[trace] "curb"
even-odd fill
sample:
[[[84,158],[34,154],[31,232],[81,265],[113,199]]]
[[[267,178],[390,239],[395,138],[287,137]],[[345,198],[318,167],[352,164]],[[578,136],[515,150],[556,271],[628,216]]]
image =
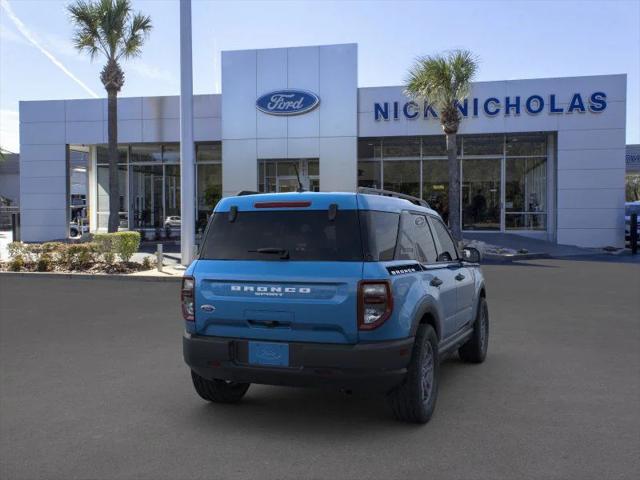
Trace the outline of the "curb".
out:
[[[156,282],[181,282],[182,276],[162,276],[140,275],[136,276],[125,274],[98,274],[76,273],[39,272],[0,272],[0,277],[4,276],[16,278],[52,278],[63,279],[86,280],[133,281]]]
[[[482,255],[482,261],[488,260],[492,263],[510,263],[516,261],[521,261],[543,259],[549,259],[554,257],[548,253],[515,254],[508,255],[490,254],[486,253]]]

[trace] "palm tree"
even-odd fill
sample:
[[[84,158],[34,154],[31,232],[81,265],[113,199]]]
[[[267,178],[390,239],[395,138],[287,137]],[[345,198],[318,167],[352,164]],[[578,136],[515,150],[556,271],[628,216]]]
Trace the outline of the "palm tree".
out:
[[[117,136],[117,96],[124,83],[124,73],[119,62],[139,55],[144,41],[152,28],[150,17],[132,11],[130,0],[77,0],[67,7],[74,27],[73,44],[79,51],[88,53],[92,61],[100,55],[105,55],[107,62],[101,72],[100,78],[107,92],[108,100],[108,147],[109,169],[109,211],[108,232],[116,232],[119,225],[119,198]]]
[[[409,71],[406,83],[406,93],[411,97],[426,101],[438,111],[442,128],[446,136],[446,144],[448,160],[449,180],[449,193],[448,197],[449,209],[449,226],[456,240],[461,241],[460,200],[460,165],[457,157],[456,138],[460,123],[462,118],[458,110],[458,106],[469,94],[471,81],[474,77],[478,68],[478,62],[471,52],[466,50],[454,50],[443,54],[422,57],[418,58]]]

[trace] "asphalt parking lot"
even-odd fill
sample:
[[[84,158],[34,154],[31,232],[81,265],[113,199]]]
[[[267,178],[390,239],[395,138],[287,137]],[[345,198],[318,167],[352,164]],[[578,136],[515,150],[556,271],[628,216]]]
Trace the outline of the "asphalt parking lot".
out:
[[[436,415],[426,427],[395,423],[382,397],[313,390],[252,386],[243,403],[236,406],[209,405],[195,396],[181,356],[181,326],[176,283],[0,277],[0,479],[166,479],[233,478],[512,479],[636,479],[640,470],[640,264],[586,261],[543,260],[485,267],[492,327],[488,361],[471,367],[453,358],[445,362]]]

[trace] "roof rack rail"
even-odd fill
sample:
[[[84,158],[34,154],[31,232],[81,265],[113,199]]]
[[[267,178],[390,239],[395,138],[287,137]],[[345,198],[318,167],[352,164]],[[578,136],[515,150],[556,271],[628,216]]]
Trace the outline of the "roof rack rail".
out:
[[[428,202],[417,197],[409,195],[388,190],[372,188],[368,187],[358,187],[358,193],[385,196],[398,198],[407,200],[412,203],[419,206],[430,208]]]
[[[238,191],[235,196],[242,196],[258,194],[260,193],[256,191],[244,190],[240,190],[242,191]]]

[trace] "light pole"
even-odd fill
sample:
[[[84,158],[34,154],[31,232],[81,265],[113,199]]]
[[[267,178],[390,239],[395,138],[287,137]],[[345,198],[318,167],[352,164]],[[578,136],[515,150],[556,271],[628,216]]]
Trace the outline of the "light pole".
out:
[[[194,163],[195,149],[193,137],[193,89],[192,66],[191,0],[180,0],[180,147],[181,189],[180,197],[181,207],[181,263],[186,266],[190,264],[194,254],[195,220],[195,184]]]

